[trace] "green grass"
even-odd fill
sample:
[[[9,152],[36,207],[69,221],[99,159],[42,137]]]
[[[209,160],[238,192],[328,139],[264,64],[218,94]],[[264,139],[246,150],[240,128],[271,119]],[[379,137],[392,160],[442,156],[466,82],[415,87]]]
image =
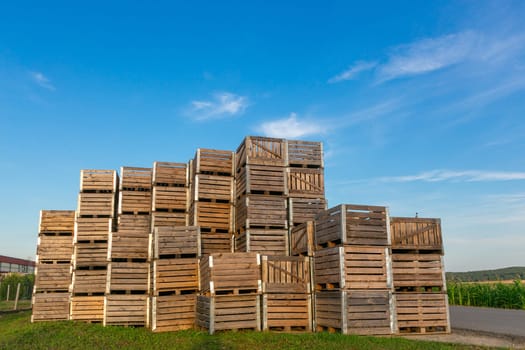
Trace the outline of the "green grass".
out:
[[[490,307],[510,309],[525,309],[525,286],[519,279],[513,283],[507,284],[498,282],[496,283],[480,283],[450,282],[447,283],[447,289],[450,305],[456,305],[471,306]]]
[[[478,347],[428,342],[386,337],[382,338],[350,336],[326,333],[288,334],[246,331],[217,333],[213,336],[201,331],[185,331],[154,334],[147,329],[137,328],[111,327],[103,327],[98,324],[88,324],[69,321],[30,323],[30,312],[26,311],[13,314],[0,315],[0,349],[58,349],[120,349],[190,349],[248,349],[252,350],[267,349],[275,350],[286,349],[298,350],[315,349],[335,350],[344,349],[481,349]]]
[[[8,301],[2,300],[4,301],[0,301],[0,311],[13,311],[15,302],[12,300]],[[30,309],[31,307],[31,300],[19,300],[18,302],[17,309],[19,310]]]

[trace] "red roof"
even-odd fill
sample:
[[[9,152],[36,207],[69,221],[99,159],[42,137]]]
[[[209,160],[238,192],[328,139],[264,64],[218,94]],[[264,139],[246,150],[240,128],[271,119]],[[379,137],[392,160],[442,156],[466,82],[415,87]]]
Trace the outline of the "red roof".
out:
[[[11,257],[0,255],[0,262],[2,263],[6,263],[22,265],[29,266],[35,266],[35,262],[34,261],[22,259]]]

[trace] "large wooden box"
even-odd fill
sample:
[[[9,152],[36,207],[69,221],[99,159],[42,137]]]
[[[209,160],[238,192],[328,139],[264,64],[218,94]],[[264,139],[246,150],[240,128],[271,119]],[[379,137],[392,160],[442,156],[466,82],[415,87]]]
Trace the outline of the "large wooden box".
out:
[[[44,264],[40,263],[36,265],[35,272],[34,290],[37,292],[47,291],[62,292],[68,292],[71,284],[72,276],[71,264]]]
[[[77,243],[81,242],[104,241],[109,241],[109,235],[112,230],[113,226],[113,220],[109,218],[91,218],[77,217],[76,220],[75,225],[74,242]]]
[[[104,325],[137,326],[149,327],[150,303],[150,298],[146,295],[129,295],[117,294],[115,295],[106,295],[104,301]]]
[[[78,200],[77,211],[79,217],[113,217],[115,213],[116,197],[116,193],[112,192],[95,193],[87,192],[89,193],[80,192],[78,196]]]
[[[393,283],[396,291],[425,292],[441,292],[445,290],[446,284],[445,274],[443,266],[443,257],[439,254],[413,254],[405,252],[401,253],[394,251],[392,258]]]
[[[75,215],[75,210],[40,210],[39,227],[39,233],[71,233],[74,231]]]
[[[235,251],[240,252],[254,252],[269,255],[288,255],[288,230],[284,229],[248,229],[235,235]]]
[[[390,290],[392,277],[389,249],[384,247],[370,246],[345,246],[343,247],[326,248],[315,252],[314,261],[314,273],[316,286],[316,290],[342,289],[351,290],[359,290],[363,289],[374,290]]]
[[[192,185],[192,201],[206,201],[222,203],[233,203],[234,197],[234,178],[231,176],[227,176],[203,174],[198,174],[194,176],[194,181]]]
[[[314,221],[316,217],[326,209],[327,203],[324,197],[316,198],[312,198],[296,197],[290,196],[288,200],[289,204],[289,219],[290,223],[294,225],[298,225],[304,223],[308,221]]]
[[[183,213],[187,211],[190,203],[189,198],[189,188],[187,187],[156,186],[153,187],[153,188],[151,205],[152,204],[151,211],[157,211],[176,212]]]
[[[199,258],[176,258],[174,259],[158,259],[153,262],[153,291],[154,295],[180,294],[197,293],[199,290]]]
[[[38,236],[37,250],[38,260],[41,261],[51,260],[56,261],[70,261],[73,253],[73,232],[65,232],[63,233],[43,233]]]
[[[108,283],[106,293],[114,293],[123,292],[127,293],[131,292],[138,293],[148,293],[150,288],[149,284],[150,280],[150,263],[146,262],[111,262],[108,266]]]
[[[151,323],[153,332],[160,332],[175,331],[194,328],[195,326],[197,295],[195,294],[190,294],[186,295],[172,295],[152,297],[152,316]]]
[[[208,174],[226,176],[233,176],[234,172],[235,154],[233,151],[198,148],[192,163],[193,168],[193,175],[200,174]]]
[[[163,227],[156,227],[154,233],[154,252],[153,252],[155,259],[165,258],[186,257],[197,257],[201,255],[201,236],[200,227],[196,226],[165,226]]]
[[[315,244],[314,243],[314,231],[315,227],[313,221],[310,221],[294,226],[290,229],[290,247],[292,255],[298,255],[313,256]]]
[[[72,279],[72,285],[71,292],[75,295],[81,296],[94,295],[102,295],[106,292],[107,280],[107,265],[106,265],[95,268],[97,269],[79,269],[73,270]]]
[[[119,179],[116,170],[85,169],[81,170],[80,179],[80,192],[116,192],[118,188],[118,183]]]
[[[109,260],[122,259],[141,259],[146,260],[150,258],[151,253],[150,216],[148,215],[120,215],[118,219],[118,231],[110,234],[108,257]]]
[[[209,296],[199,295],[197,298],[197,311],[196,320],[197,326],[208,330],[210,334],[214,334],[216,331],[227,330],[245,329],[260,330],[261,326],[260,296],[253,294],[247,294],[243,295],[223,295]]]
[[[450,333],[450,325],[448,303],[448,299],[447,294],[439,293],[427,293],[423,294],[415,293],[396,293],[396,303],[397,325],[399,333]]]
[[[104,298],[103,294],[98,296],[71,296],[71,305],[70,318],[71,320],[82,321],[92,323],[102,323],[104,316]]]
[[[178,186],[187,187],[189,182],[188,179],[189,175],[188,168],[186,163],[164,162],[155,161],[153,166],[152,181],[155,186]]]
[[[315,235],[316,245],[323,247],[339,244],[370,245],[388,246],[390,243],[390,227],[388,223],[388,211],[386,207],[376,206],[343,204],[327,210],[319,214],[316,219],[316,226]]]
[[[247,136],[236,150],[236,168],[239,169],[246,164],[251,164],[286,166],[287,164],[287,158],[286,143],[284,139],[255,136]]]
[[[324,166],[323,155],[323,146],[321,142],[306,141],[294,140],[287,140],[288,163],[292,167],[298,167],[321,168]]]
[[[236,178],[236,197],[238,198],[246,194],[256,194],[287,195],[288,193],[286,170],[287,169],[283,166],[259,165],[255,164],[253,165],[246,165],[239,169]]]
[[[32,300],[32,311],[31,322],[46,321],[50,321],[69,320],[69,310],[70,294],[62,292],[53,292],[51,293],[34,293]]]
[[[151,214],[151,227],[153,228],[157,227],[170,226],[188,226],[188,212],[181,213],[183,212],[170,212],[156,211]]]
[[[312,331],[312,294],[300,294],[280,293],[278,294],[262,294],[262,329],[266,331],[268,330],[275,331]]]
[[[252,228],[253,229],[287,229],[288,225],[287,210],[287,202],[286,197],[282,196],[248,194],[237,200],[236,207],[236,231],[239,232],[240,230]]]
[[[325,194],[324,179],[324,170],[321,168],[317,169],[305,168],[295,168],[291,167],[287,169],[287,177],[288,193],[290,196],[306,198],[324,198]]]
[[[229,203],[205,202],[193,202],[189,214],[189,224],[193,226],[201,226],[201,232],[228,233],[233,232],[233,205]]]
[[[108,262],[108,242],[101,242],[95,241],[93,242],[77,243],[74,245],[73,264],[75,268],[79,267],[98,266],[106,266]]]
[[[201,235],[201,251],[202,255],[210,254],[215,253],[230,253],[233,251],[232,234],[230,233],[203,232],[202,232]]]
[[[270,294],[289,294],[287,293],[304,294],[311,293],[311,280],[310,257],[272,256],[262,256],[262,273],[263,293]]]
[[[419,250],[432,250],[443,254],[443,243],[442,238],[441,223],[440,219],[426,218],[412,218],[392,217],[390,220],[391,235],[392,243],[392,249]]]

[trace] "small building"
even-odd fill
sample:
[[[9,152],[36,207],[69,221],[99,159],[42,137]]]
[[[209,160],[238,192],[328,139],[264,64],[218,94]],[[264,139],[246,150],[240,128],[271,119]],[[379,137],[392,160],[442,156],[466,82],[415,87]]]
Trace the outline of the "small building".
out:
[[[30,260],[21,259],[17,258],[0,255],[0,275],[11,273],[18,273],[29,274],[34,273],[35,267],[35,262]]]

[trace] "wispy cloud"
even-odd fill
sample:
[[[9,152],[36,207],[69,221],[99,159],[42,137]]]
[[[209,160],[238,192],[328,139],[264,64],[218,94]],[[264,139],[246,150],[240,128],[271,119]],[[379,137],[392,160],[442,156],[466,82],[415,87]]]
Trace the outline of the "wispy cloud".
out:
[[[419,174],[380,178],[379,180],[383,182],[416,182],[420,181],[427,182],[442,182],[446,181],[453,182],[459,182],[506,181],[525,180],[525,172],[513,172],[491,171],[467,170],[463,171],[443,170],[433,170],[420,173]]]
[[[327,82],[331,84],[343,81],[348,80],[354,79],[358,74],[364,71],[370,70],[377,66],[377,62],[356,61],[351,67],[339,74],[329,79]]]
[[[245,96],[241,96],[227,92],[214,93],[211,100],[195,100],[191,102],[192,109],[191,110],[191,115],[197,120],[205,120],[237,115],[242,114],[248,105],[248,100]]]
[[[41,87],[47,89],[54,92],[55,88],[54,86],[51,82],[44,74],[40,72],[36,72],[32,71],[30,74],[34,82],[40,86]]]
[[[326,128],[320,124],[312,121],[302,120],[298,120],[296,113],[291,113],[289,117],[277,120],[262,123],[258,129],[266,136],[282,138],[296,138],[301,137],[321,134],[325,132]]]

